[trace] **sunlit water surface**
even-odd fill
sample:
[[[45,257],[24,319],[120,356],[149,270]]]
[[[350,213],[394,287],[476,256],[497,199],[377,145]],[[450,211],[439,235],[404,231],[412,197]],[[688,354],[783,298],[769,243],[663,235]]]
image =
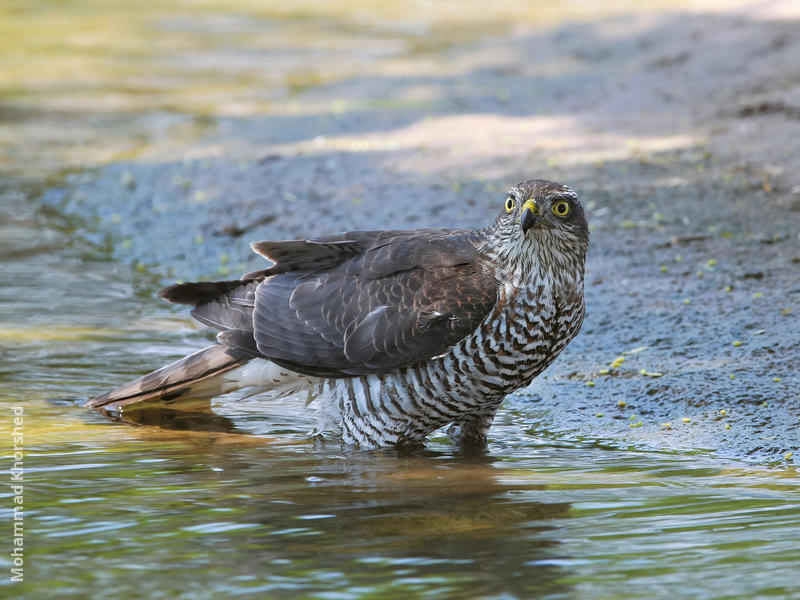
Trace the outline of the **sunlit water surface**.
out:
[[[486,457],[459,457],[443,438],[434,438],[425,452],[353,451],[333,442],[311,442],[305,437],[313,418],[299,410],[303,403],[264,407],[255,399],[226,398],[215,406],[215,416],[149,415],[159,426],[120,423],[81,407],[77,401],[202,345],[206,337],[185,318],[153,301],[146,276],[103,259],[101,251],[70,240],[69,224],[40,213],[19,193],[4,189],[0,206],[0,311],[2,421],[8,426],[14,405],[24,407],[24,478],[25,584],[4,588],[19,598],[209,598],[230,597],[297,598],[713,598],[800,597],[800,480],[794,470],[731,463],[700,453],[667,453],[560,436],[543,428],[534,398],[516,397],[501,409]],[[0,567],[9,572],[11,493],[2,491],[3,539]],[[11,467],[11,452],[4,452],[5,469]]]

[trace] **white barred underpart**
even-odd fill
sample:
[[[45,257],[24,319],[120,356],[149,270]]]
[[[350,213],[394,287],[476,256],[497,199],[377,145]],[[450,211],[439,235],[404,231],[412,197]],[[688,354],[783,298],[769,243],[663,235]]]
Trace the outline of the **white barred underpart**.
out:
[[[556,281],[536,273],[524,288],[507,285],[503,291],[507,305],[501,302],[473,334],[462,340],[445,354],[417,365],[382,374],[372,374],[354,378],[324,380],[319,391],[324,413],[335,419],[344,441],[366,447],[374,447],[423,442],[426,435],[447,424],[453,424],[448,433],[460,443],[482,443],[500,404],[507,394],[528,384],[549,365],[577,333],[583,321],[582,280],[569,283],[577,287],[565,294]]]

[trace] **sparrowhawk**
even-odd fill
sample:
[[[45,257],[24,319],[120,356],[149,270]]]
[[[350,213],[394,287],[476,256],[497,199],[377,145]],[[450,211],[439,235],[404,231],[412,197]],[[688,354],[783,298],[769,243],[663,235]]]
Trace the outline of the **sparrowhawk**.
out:
[[[531,180],[510,188],[494,223],[480,230],[434,229],[350,232],[317,239],[252,243],[253,250],[273,262],[272,266],[231,281],[182,283],[165,288],[158,295],[172,302],[193,305],[192,316],[218,331],[217,343],[89,401],[86,405],[124,412],[154,402],[166,404],[214,396],[247,387],[281,396],[303,391],[319,405],[319,431],[337,430],[345,443],[369,447],[424,443],[426,435],[444,426],[457,443],[482,445],[500,403],[507,394],[528,384],[549,365],[579,331],[584,318],[584,267],[589,238],[587,221],[575,191],[565,185],[543,180]]]

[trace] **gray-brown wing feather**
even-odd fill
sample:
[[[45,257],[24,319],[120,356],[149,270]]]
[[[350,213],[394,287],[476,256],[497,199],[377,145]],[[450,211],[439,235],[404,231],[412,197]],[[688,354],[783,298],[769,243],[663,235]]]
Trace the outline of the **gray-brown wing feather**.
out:
[[[200,321],[223,332],[218,339],[222,344],[270,359],[295,371],[311,375],[341,377],[384,371],[424,360],[441,353],[474,330],[496,303],[498,283],[472,242],[473,233],[439,229],[411,231],[351,232],[319,240],[255,243],[253,249],[276,263],[271,268],[245,275],[244,280],[179,284],[166,289],[159,294],[171,301],[196,304],[192,314]]]
[[[260,352],[276,362],[303,373],[348,376],[384,371],[422,361],[441,353],[474,330],[496,303],[498,284],[465,232],[396,232],[333,268],[314,272],[289,272],[265,280],[255,289],[254,339]]]

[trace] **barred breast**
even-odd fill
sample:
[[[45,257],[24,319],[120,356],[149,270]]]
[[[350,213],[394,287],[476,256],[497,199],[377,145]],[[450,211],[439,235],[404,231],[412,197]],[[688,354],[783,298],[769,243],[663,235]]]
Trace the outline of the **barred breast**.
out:
[[[547,281],[540,280],[500,299],[497,305],[476,330],[444,354],[419,364],[382,374],[371,374],[353,378],[323,380],[319,389],[324,423],[337,425],[345,443],[371,447],[422,443],[426,435],[448,424],[453,424],[448,433],[458,442],[485,441],[485,435],[503,398],[512,391],[527,385],[553,361],[580,329],[584,313],[582,286],[560,295]]]

